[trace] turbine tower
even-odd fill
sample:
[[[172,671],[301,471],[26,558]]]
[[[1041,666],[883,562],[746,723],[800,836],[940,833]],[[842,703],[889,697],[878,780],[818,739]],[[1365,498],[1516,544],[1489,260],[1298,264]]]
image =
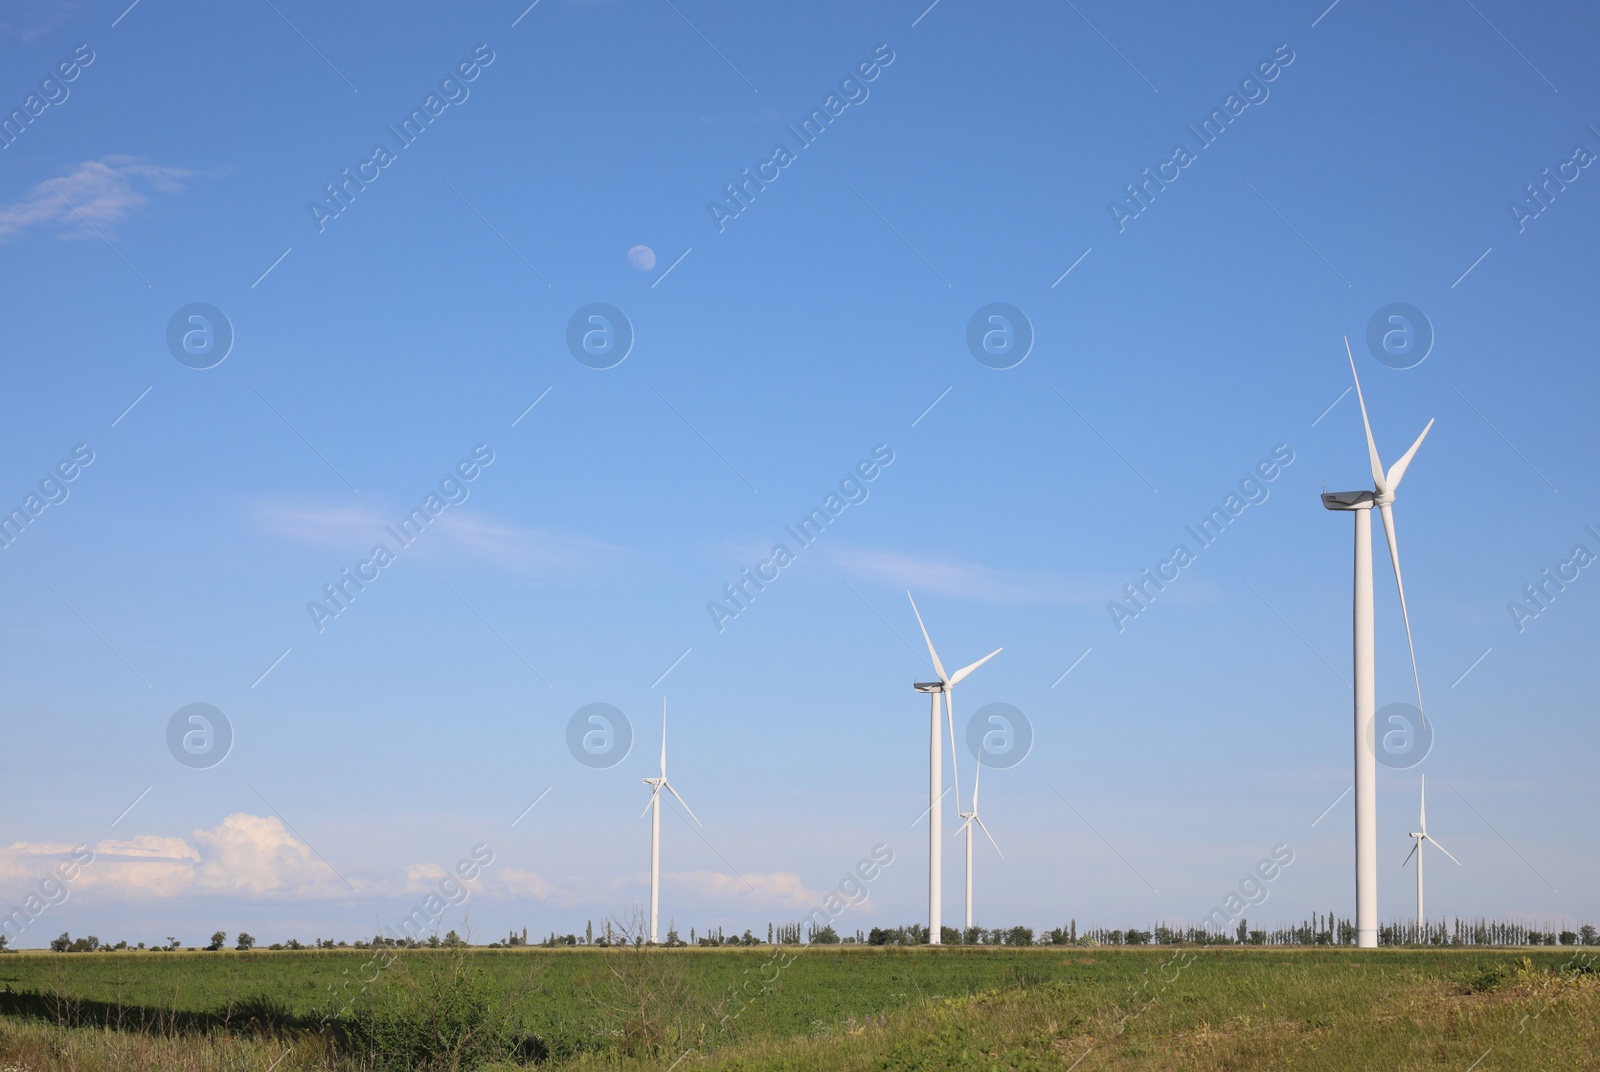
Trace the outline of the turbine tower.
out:
[[[644,783],[653,787],[651,799],[641,817],[646,813],[651,813],[651,842],[649,940],[652,944],[658,943],[660,818],[662,788],[672,794],[698,825],[699,820],[668,780],[666,770],[666,701],[663,697],[663,722],[659,777],[641,779]]]
[[[973,825],[979,827],[994,846],[998,855],[1005,859],[997,843],[979,815],[978,806],[982,764],[980,759],[974,781],[971,812],[957,812],[964,821],[956,833],[965,832],[965,930],[973,927]]]
[[[1432,842],[1438,849],[1459,866],[1460,862],[1441,845],[1426,832],[1425,801],[1425,776],[1422,785],[1419,818],[1420,831],[1411,833],[1410,837],[1414,840],[1413,848],[1401,865],[1405,866],[1415,854],[1417,861],[1417,919],[1419,930],[1425,922],[1423,888],[1423,860],[1421,850],[1424,841]]]
[[[979,660],[949,675],[945,672],[912,597],[907,593],[925,640],[938,681],[914,683],[914,690],[931,695],[930,738],[929,828],[930,832],[929,883],[929,944],[942,944],[942,898],[941,879],[942,857],[942,815],[939,807],[944,791],[942,787],[942,746],[940,730],[940,700],[944,697],[951,741],[953,777],[958,780],[955,758],[952,693],[954,686],[1003,649],[997,649]],[[957,807],[959,811],[959,792],[957,783]]]
[[[1395,574],[1416,683],[1419,713],[1423,710],[1420,684],[1401,575],[1392,505],[1399,482],[1434,422],[1430,420],[1410,449],[1385,473],[1376,447],[1347,337],[1345,343],[1362,415],[1374,486],[1373,491],[1323,492],[1322,499],[1325,509],[1354,512],[1355,526],[1353,612],[1353,654],[1356,886],[1357,945],[1362,948],[1377,948],[1377,872],[1375,714],[1376,705],[1372,557],[1371,508],[1379,509]]]

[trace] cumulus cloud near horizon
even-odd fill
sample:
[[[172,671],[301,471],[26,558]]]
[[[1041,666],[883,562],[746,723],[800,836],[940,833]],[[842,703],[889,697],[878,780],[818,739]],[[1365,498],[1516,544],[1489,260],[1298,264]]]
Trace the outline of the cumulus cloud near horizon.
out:
[[[663,875],[664,880],[708,898],[754,901],[802,910],[820,903],[826,894],[807,888],[799,875],[792,872],[740,875],[712,871],[669,872]]]
[[[146,834],[104,839],[86,847],[60,842],[16,842],[0,848],[0,900],[5,906],[28,896],[77,852],[76,876],[65,883],[72,892],[90,891],[128,899],[168,899],[198,896],[236,897],[271,900],[337,900],[355,897],[402,901],[438,894],[445,879],[456,880],[456,873],[433,863],[414,863],[386,876],[364,877],[355,888],[277,817],[234,813],[209,829],[195,829],[189,838]],[[458,881],[474,898],[548,900],[564,897],[558,887],[534,871],[490,864],[476,879]],[[82,863],[85,848],[94,855],[89,863]]]
[[[194,830],[191,839],[150,835],[105,839],[87,847],[94,854],[91,862],[81,865],[70,885],[71,890],[95,890],[132,898],[164,898],[198,894],[289,897],[303,899],[349,896],[350,888],[276,817],[234,813],[213,828]],[[37,884],[78,847],[64,844],[17,842],[0,850],[0,884],[9,889],[25,884]]]

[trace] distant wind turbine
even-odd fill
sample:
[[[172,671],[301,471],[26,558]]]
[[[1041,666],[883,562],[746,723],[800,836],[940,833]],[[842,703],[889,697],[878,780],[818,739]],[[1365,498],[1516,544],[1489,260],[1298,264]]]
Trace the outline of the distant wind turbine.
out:
[[[979,660],[949,675],[945,672],[912,597],[908,594],[939,681],[914,683],[914,690],[931,695],[929,816],[930,832],[929,885],[929,944],[942,944],[942,814],[940,808],[942,794],[942,746],[940,730],[940,696],[944,696],[948,717],[951,740],[953,775],[956,779],[956,804],[959,813],[959,788],[955,760],[952,693],[954,686],[1003,649],[997,649]]]
[[[1385,473],[1375,444],[1348,338],[1345,342],[1363,420],[1374,487],[1374,491],[1322,492],[1325,509],[1354,512],[1355,524],[1353,616],[1353,667],[1355,796],[1356,828],[1357,946],[1364,948],[1377,948],[1377,864],[1375,698],[1375,662],[1372,561],[1371,509],[1376,506],[1380,511],[1396,579],[1417,689],[1419,714],[1422,710],[1422,696],[1399,562],[1395,524],[1391,508],[1400,481],[1434,422],[1430,420],[1410,449]]]
[[[1423,888],[1423,861],[1421,849],[1424,841],[1430,842],[1460,867],[1460,862],[1441,845],[1426,832],[1425,799],[1425,776],[1423,780],[1419,819],[1420,831],[1411,833],[1410,837],[1414,840],[1413,848],[1401,865],[1405,866],[1415,854],[1417,861],[1417,919],[1419,926],[1425,922]]]
[[[646,813],[651,813],[651,844],[649,942],[658,943],[660,819],[661,792],[664,788],[680,803],[697,824],[703,825],[668,780],[666,769],[666,701],[663,697],[663,722],[659,777],[641,779],[644,783],[653,787],[652,795],[641,817]]]
[[[994,846],[998,855],[1004,860],[1003,853],[979,814],[978,806],[982,764],[980,759],[974,781],[971,811],[957,813],[965,820],[956,833],[965,832],[965,929],[973,928],[973,829],[974,825],[981,829]]]

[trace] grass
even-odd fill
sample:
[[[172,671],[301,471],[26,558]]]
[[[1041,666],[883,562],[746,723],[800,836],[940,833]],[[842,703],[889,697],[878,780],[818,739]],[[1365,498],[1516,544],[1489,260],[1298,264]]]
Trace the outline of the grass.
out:
[[[1574,951],[1127,948],[1123,949],[767,948],[730,950],[473,950],[464,954],[404,953],[360,993],[378,965],[358,951],[124,954],[23,954],[0,957],[0,1072],[89,1072],[154,1069],[323,1070],[503,1068],[525,1062],[561,1072],[698,1068],[728,1072],[829,1069],[892,1072],[951,1069],[1077,1070],[1402,1069],[1590,1069],[1600,1046],[1600,976],[1571,970]]]

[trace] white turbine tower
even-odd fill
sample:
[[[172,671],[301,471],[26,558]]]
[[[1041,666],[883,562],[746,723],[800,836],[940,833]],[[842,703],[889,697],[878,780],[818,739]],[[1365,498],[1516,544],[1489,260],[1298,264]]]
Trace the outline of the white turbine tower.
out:
[[[652,944],[658,942],[659,892],[659,867],[661,792],[664,788],[680,803],[698,825],[699,820],[668,780],[666,770],[666,702],[663,698],[663,722],[659,777],[641,779],[644,783],[653,787],[651,799],[641,817],[646,813],[651,813],[651,850],[650,885],[649,940]]]
[[[1438,849],[1459,866],[1460,862],[1441,845],[1426,832],[1425,799],[1425,777],[1422,784],[1419,818],[1420,831],[1411,833],[1410,837],[1414,840],[1414,846],[1401,866],[1409,862],[1413,854],[1417,858],[1417,918],[1419,929],[1424,923],[1426,918],[1424,912],[1422,843],[1426,841],[1433,843]]]
[[[953,775],[959,782],[955,759],[952,694],[954,686],[1003,649],[998,649],[949,676],[945,672],[912,597],[908,593],[939,681],[914,683],[915,691],[931,694],[929,818],[930,829],[929,888],[929,944],[942,944],[942,898],[941,879],[942,857],[942,816],[940,805],[943,794],[942,781],[942,745],[940,731],[940,697],[944,696],[951,741]],[[959,812],[959,792],[957,783],[957,807]]]
[[[965,832],[965,930],[973,927],[973,829],[974,825],[981,829],[1003,860],[1003,855],[997,843],[979,815],[979,783],[981,779],[982,763],[980,759],[974,781],[971,807],[971,811],[958,813],[964,821],[956,833]]]
[[[1399,563],[1395,525],[1391,508],[1399,482],[1434,422],[1430,420],[1410,449],[1385,473],[1375,443],[1347,338],[1345,342],[1363,419],[1375,490],[1321,494],[1325,509],[1354,512],[1355,522],[1353,626],[1354,759],[1355,763],[1357,946],[1368,949],[1377,947],[1377,871],[1375,715],[1375,675],[1371,511],[1375,505],[1380,511],[1395,575],[1416,682],[1419,712],[1423,711],[1421,691]]]

